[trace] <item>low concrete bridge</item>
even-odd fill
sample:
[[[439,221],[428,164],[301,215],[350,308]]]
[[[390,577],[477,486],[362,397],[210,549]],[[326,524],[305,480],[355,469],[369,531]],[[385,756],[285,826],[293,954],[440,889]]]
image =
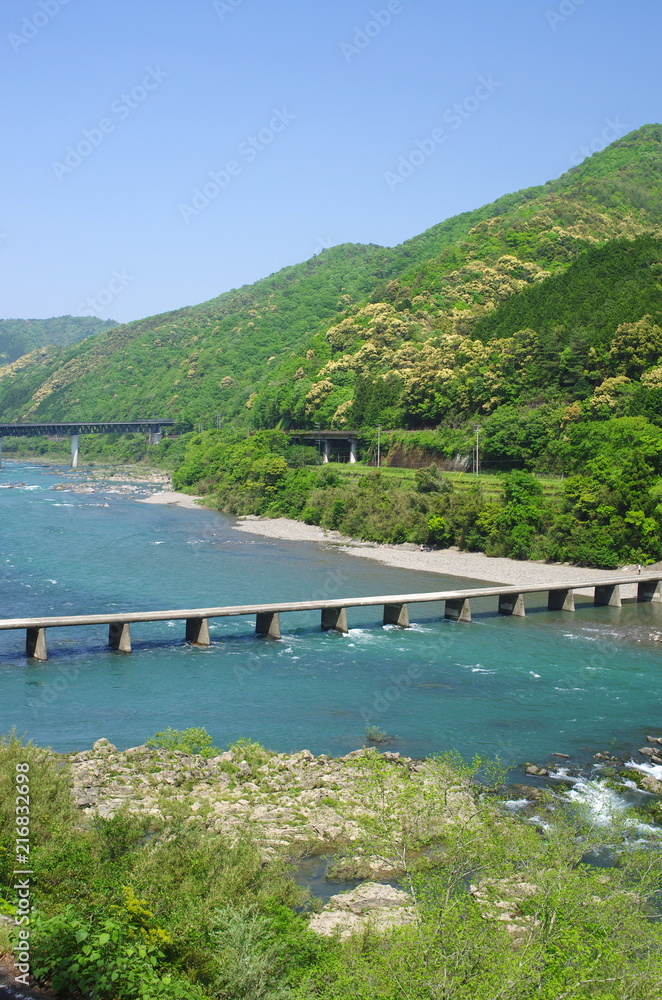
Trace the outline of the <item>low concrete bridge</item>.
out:
[[[84,434],[133,433],[149,433],[149,444],[157,444],[161,439],[163,427],[174,426],[174,420],[154,418],[146,421],[123,421],[117,422],[95,421],[75,423],[57,423],[51,422],[22,424],[16,423],[0,424],[0,468],[2,455],[2,437],[37,436],[71,436],[71,445],[72,467],[77,469],[79,456],[79,435]]]
[[[630,584],[637,585],[637,601],[662,603],[661,576],[633,575],[559,585],[501,586],[463,590],[272,604],[177,610],[0,620],[0,630],[26,630],[26,657],[43,661],[47,659],[46,630],[50,628],[78,626],[105,625],[109,627],[109,646],[123,652],[132,652],[130,628],[133,623],[185,620],[185,641],[198,646],[210,646],[209,619],[242,616],[256,616],[256,635],[281,639],[280,614],[290,612],[321,611],[321,629],[348,632],[347,608],[383,606],[383,624],[409,628],[409,605],[444,601],[444,617],[460,622],[471,622],[470,599],[492,597],[498,598],[498,614],[525,616],[524,595],[548,592],[547,607],[551,610],[571,612],[575,610],[575,591],[591,589],[595,606],[621,607],[620,586]]]

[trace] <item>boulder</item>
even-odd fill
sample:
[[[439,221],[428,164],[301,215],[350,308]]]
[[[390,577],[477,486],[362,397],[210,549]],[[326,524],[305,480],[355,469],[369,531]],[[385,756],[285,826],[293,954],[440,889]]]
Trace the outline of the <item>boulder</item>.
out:
[[[540,788],[532,786],[520,784],[508,785],[508,792],[512,795],[518,796],[521,798],[525,798],[533,802],[546,799],[549,795],[547,788]]]
[[[330,936],[337,934],[341,940],[369,929],[379,933],[387,932],[396,927],[408,925],[416,922],[418,918],[413,898],[407,893],[390,886],[372,882],[366,882],[349,892],[338,894],[332,897],[322,911],[311,918],[309,926],[311,930],[321,935]]]
[[[647,774],[643,774],[639,779],[638,784],[640,788],[652,794],[662,796],[662,782]]]

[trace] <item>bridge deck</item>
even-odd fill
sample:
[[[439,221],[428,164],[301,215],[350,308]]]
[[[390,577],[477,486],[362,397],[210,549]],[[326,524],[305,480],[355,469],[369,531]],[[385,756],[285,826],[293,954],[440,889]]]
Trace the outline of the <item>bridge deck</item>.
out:
[[[11,423],[0,424],[0,437],[59,435],[63,436],[96,433],[134,433],[160,431],[160,428],[174,426],[174,420],[154,418],[150,420],[132,421],[108,421],[54,422],[31,423],[27,424]]]
[[[0,630],[34,629],[105,624],[130,624],[142,622],[201,619],[254,615],[273,615],[282,613],[320,610],[339,611],[344,609],[388,605],[403,605],[438,602],[470,600],[483,597],[517,596],[545,592],[572,592],[604,587],[609,588],[630,584],[659,583],[661,577],[642,574],[619,577],[610,577],[572,583],[564,582],[520,586],[501,586],[409,594],[360,597],[336,599],[190,609],[176,609],[157,611],[120,612],[85,615],[11,619],[0,619]]]

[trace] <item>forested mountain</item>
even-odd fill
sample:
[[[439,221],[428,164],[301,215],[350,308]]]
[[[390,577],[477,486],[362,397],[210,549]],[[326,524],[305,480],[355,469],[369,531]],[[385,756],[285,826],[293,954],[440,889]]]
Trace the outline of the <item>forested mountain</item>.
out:
[[[0,320],[0,365],[5,365],[38,348],[51,345],[65,346],[77,343],[87,337],[117,325],[113,320],[106,321],[92,317],[77,317],[68,315],[46,319],[10,319]]]
[[[547,366],[586,371],[579,395],[586,395],[617,369],[602,358],[623,323],[655,322],[659,315],[659,243],[662,232],[662,125],[648,125],[632,133],[552,182],[506,196],[476,211],[453,218],[394,248],[346,244],[203,304],[116,327],[74,346],[37,351],[0,370],[0,419],[130,418],[156,412],[177,419],[184,430],[200,422],[211,427],[217,415],[237,425],[381,423],[426,428],[446,419],[456,423],[476,412],[485,415],[540,390],[540,372],[527,375],[542,349]],[[619,272],[608,310],[603,290],[612,272]],[[553,391],[576,399],[578,392],[561,379]],[[585,294],[595,273],[596,290],[587,306]],[[549,297],[541,295],[551,281]]]

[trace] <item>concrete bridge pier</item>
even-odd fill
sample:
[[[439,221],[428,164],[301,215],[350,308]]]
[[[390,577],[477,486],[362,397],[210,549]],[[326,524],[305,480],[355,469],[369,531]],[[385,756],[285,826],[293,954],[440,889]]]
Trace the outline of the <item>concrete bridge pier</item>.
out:
[[[596,586],[594,589],[594,605],[601,606],[622,607],[622,603],[620,593],[620,588],[617,584],[612,586]]]
[[[193,645],[203,647],[207,647],[211,645],[208,619],[204,618],[187,618],[186,622],[185,641]]]
[[[638,582],[637,598],[638,602],[643,602],[662,603],[662,594],[660,588],[660,581],[650,580],[644,580]]]
[[[0,437],[0,470],[2,467],[2,440]]]
[[[349,464],[356,464],[358,460],[357,455],[357,442],[356,438],[350,438],[350,442]]]
[[[263,612],[256,615],[256,635],[260,636],[264,636],[271,639],[281,639],[280,616],[277,612]]]
[[[501,615],[507,615],[525,617],[526,613],[523,596],[522,594],[517,594],[513,595],[499,595],[498,612]]]
[[[573,612],[575,611],[574,591],[569,589],[559,589],[548,591],[548,610],[559,610]]]
[[[26,657],[32,659],[43,661],[47,661],[46,628],[28,628],[26,635]]]
[[[327,465],[330,461],[330,444],[327,439],[323,439],[321,443],[322,445],[322,463]]]
[[[409,612],[407,604],[384,604],[383,625],[394,625],[401,628],[410,628]]]
[[[71,467],[75,469],[78,467],[79,455],[79,435],[74,433],[71,437]]]
[[[128,623],[122,623],[114,622],[109,624],[109,645],[114,649],[121,652],[128,653],[132,651],[130,632],[130,627]]]
[[[445,612],[444,617],[455,621],[464,622],[471,622],[472,619],[469,600],[466,598],[454,598],[445,600]]]
[[[336,631],[345,634],[348,632],[347,616],[345,608],[323,608],[321,615],[321,628],[325,631]]]

